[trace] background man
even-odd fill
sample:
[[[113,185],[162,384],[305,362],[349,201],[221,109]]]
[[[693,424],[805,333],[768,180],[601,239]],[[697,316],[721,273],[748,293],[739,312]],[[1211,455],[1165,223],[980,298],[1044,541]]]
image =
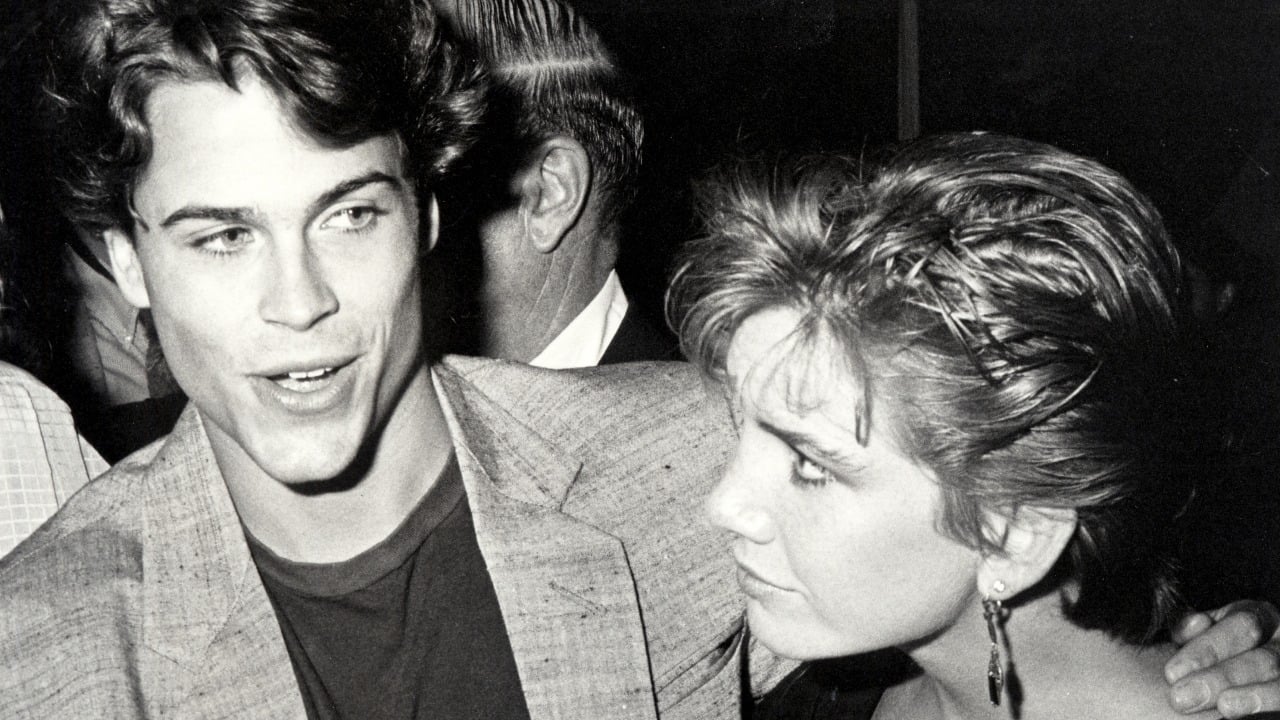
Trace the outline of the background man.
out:
[[[436,4],[467,51],[482,63],[491,78],[490,138],[481,147],[479,167],[463,188],[466,196],[484,198],[466,210],[476,225],[469,230],[478,237],[479,263],[459,244],[442,248],[468,277],[466,293],[475,288],[477,306],[467,320],[473,350],[487,356],[514,359],[549,368],[585,367],[603,363],[677,358],[674,341],[659,330],[627,299],[616,270],[624,215],[636,193],[643,135],[642,119],[620,71],[598,35],[569,5],[553,0],[438,0]]]

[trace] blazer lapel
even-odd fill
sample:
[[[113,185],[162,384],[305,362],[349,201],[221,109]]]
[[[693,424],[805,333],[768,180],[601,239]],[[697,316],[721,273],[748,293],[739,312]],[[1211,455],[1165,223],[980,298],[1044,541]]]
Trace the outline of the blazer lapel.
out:
[[[241,716],[306,718],[304,708],[274,614],[250,556],[241,527],[197,412],[190,406],[150,465],[151,473],[146,487],[143,547],[143,644],[148,651],[142,658],[151,667],[141,675],[153,686],[143,688],[149,706],[165,709],[164,716],[191,718]]]
[[[476,532],[501,608],[532,720],[556,718],[656,718],[656,709],[642,624],[626,550],[617,538],[559,511],[581,466],[445,366],[437,366],[436,376],[473,514]]]
[[[654,719],[656,711],[644,634],[631,570],[623,544],[614,536],[560,511],[581,465],[444,366],[435,374],[473,513],[477,539],[495,587],[532,719]],[[196,411],[188,409],[151,464],[147,487],[144,539],[143,637],[147,704],[168,716],[194,718],[244,715],[305,718],[300,695],[275,617],[248,552],[240,525]]]

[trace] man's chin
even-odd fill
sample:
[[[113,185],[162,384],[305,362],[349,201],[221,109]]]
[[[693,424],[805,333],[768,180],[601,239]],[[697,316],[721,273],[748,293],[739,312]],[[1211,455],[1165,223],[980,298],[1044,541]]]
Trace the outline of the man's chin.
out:
[[[329,440],[315,438],[306,443],[290,443],[288,447],[278,447],[273,450],[265,450],[256,462],[268,476],[296,491],[307,494],[316,494],[349,488],[358,483],[369,466],[358,444],[335,439]]]

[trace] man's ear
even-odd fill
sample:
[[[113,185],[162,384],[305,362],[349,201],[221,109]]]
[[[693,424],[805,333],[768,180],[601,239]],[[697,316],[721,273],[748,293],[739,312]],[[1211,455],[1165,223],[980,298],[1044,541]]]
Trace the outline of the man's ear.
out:
[[[425,208],[420,209],[420,213],[426,216],[419,221],[423,237],[422,253],[428,252],[434,248],[439,238],[439,206],[435,196],[431,195]]]
[[[1023,506],[1010,515],[988,513],[988,528],[994,538],[1002,539],[1002,551],[990,553],[980,563],[978,575],[978,589],[985,596],[1003,600],[1012,597],[1037,584],[1048,574],[1074,535],[1078,522],[1077,513],[1072,509],[1029,507]]]
[[[107,247],[111,262],[111,269],[117,284],[127,301],[139,308],[150,308],[150,302],[143,270],[138,258],[134,242],[125,232],[117,228],[104,230],[103,239]]]
[[[554,251],[577,222],[586,206],[592,183],[592,167],[586,150],[574,139],[564,136],[554,136],[540,144],[525,163],[518,179],[520,198],[520,220],[522,229],[531,244],[538,252],[547,253]]]

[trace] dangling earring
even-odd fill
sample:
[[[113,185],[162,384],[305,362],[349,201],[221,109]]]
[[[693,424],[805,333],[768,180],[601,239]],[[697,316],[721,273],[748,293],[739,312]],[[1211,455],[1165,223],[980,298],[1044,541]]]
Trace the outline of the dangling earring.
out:
[[[1002,600],[986,596],[983,600],[983,615],[986,623],[991,645],[987,673],[987,687],[990,701],[994,706],[999,706],[1004,684],[1004,674],[999,649],[998,627],[1003,619],[1003,605]],[[992,586],[992,591],[996,593],[1003,593],[1006,588],[1005,583],[997,579]]]

